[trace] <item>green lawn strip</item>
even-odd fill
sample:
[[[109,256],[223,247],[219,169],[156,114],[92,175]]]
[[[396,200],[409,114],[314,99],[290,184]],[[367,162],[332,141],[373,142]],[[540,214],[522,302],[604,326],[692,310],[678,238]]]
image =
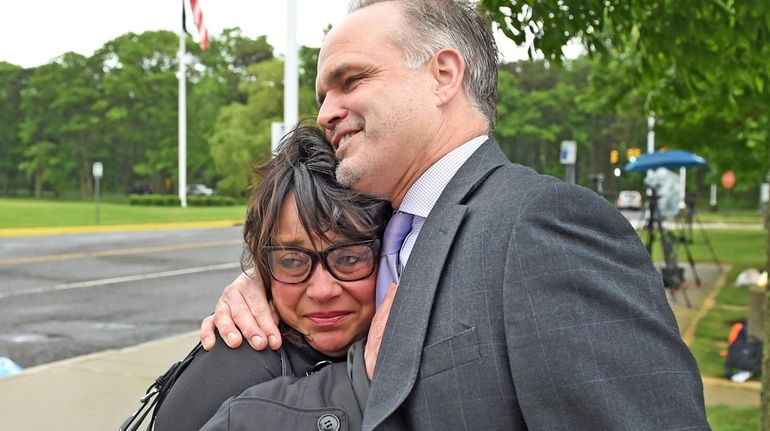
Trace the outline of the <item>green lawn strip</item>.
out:
[[[0,202],[0,228],[46,227],[79,226],[95,225],[95,204],[91,202],[40,200],[2,198]],[[224,220],[239,220],[244,218],[245,206],[201,207],[163,207],[131,206],[127,204],[101,203],[99,207],[100,225],[119,224],[134,224]]]
[[[718,405],[718,406],[706,406],[708,421],[711,426],[713,431],[748,431],[759,430],[760,424],[760,416],[759,407],[742,407]]]
[[[729,263],[740,272],[749,267],[760,268],[764,267],[767,232],[764,230],[732,228],[728,229],[703,229],[695,228],[693,232],[692,242],[685,245],[682,241],[676,241],[674,245],[678,262],[682,265],[689,265],[686,251],[688,247],[697,267],[697,262],[714,262],[714,253],[719,261]],[[653,258],[657,261],[663,260],[660,244],[657,233],[653,246]],[[646,234],[641,230],[642,240],[646,240]],[[678,232],[674,232],[676,237],[681,239],[682,235]],[[712,255],[711,248],[714,252]]]
[[[734,223],[754,223],[759,224],[763,223],[762,214],[756,210],[723,210],[718,212],[702,211],[695,212],[696,226],[698,221],[705,223],[711,222]]]

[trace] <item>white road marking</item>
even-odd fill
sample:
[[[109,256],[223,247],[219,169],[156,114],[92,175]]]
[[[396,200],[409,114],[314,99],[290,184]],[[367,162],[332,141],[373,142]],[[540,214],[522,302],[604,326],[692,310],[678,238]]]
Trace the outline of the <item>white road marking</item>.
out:
[[[132,275],[80,282],[69,283],[51,286],[4,293],[0,293],[0,299],[14,297],[44,293],[84,288],[108,286],[121,283],[177,276],[228,269],[241,268],[240,263],[235,262],[228,263],[196,267],[152,273]]]

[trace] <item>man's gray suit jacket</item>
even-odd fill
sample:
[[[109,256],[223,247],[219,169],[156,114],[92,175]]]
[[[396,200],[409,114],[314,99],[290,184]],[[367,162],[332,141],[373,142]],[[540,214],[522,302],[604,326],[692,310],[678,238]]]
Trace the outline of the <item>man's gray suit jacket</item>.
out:
[[[425,222],[401,278],[399,289],[388,322],[364,414],[363,429],[466,430],[709,430],[705,417],[702,386],[696,363],[681,339],[659,275],[634,229],[618,211],[592,191],[557,180],[508,161],[496,143],[490,140],[481,146],[451,180]]]

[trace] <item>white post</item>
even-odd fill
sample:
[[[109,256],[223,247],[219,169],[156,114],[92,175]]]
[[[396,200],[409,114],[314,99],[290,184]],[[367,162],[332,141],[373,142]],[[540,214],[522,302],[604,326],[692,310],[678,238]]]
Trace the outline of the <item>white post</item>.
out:
[[[655,150],[655,134],[654,130],[655,120],[654,113],[651,112],[648,118],[648,123],[647,146],[647,153],[653,153]],[[653,171],[648,169],[646,173],[646,178],[649,178]],[[648,196],[650,194],[650,190],[648,188],[647,192]]]
[[[284,123],[278,122],[271,122],[271,157],[275,155],[277,147],[280,141],[284,134]]]
[[[94,198],[95,196],[95,223],[100,225],[100,211],[99,207],[100,199],[100,180],[103,175],[103,164],[100,162],[94,162],[92,166],[92,174],[94,179],[95,185]]]
[[[650,113],[648,120],[647,148],[647,153],[653,153],[655,150],[655,134],[654,130],[655,120],[654,113]]]
[[[185,58],[186,52],[185,47],[186,35],[183,26],[179,32],[180,41],[179,39],[178,61],[179,65],[178,88],[178,185],[178,194],[180,201],[181,207],[187,208],[186,191],[187,183],[186,174],[186,67]]]
[[[296,41],[296,0],[287,0],[287,44],[284,62],[284,113],[283,117],[284,127],[284,133],[295,127],[298,121],[298,49]]]
[[[715,209],[717,205],[717,184],[713,183],[712,183],[710,187],[710,197],[709,204],[712,209]]]
[[[679,173],[680,185],[680,193],[679,208],[682,209],[686,208],[685,198],[686,190],[686,167],[680,167]]]

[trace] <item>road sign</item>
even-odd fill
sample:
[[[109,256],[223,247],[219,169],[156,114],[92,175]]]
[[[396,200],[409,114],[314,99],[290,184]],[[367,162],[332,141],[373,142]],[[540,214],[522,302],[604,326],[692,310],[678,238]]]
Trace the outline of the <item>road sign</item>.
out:
[[[729,170],[723,174],[721,178],[721,182],[724,188],[729,190],[733,188],[736,180],[733,171]]]
[[[97,179],[102,178],[103,174],[103,166],[101,162],[94,162],[92,166],[92,171],[93,177]]]
[[[574,165],[576,162],[576,152],[577,146],[575,141],[561,141],[560,159],[560,163],[566,165]]]

